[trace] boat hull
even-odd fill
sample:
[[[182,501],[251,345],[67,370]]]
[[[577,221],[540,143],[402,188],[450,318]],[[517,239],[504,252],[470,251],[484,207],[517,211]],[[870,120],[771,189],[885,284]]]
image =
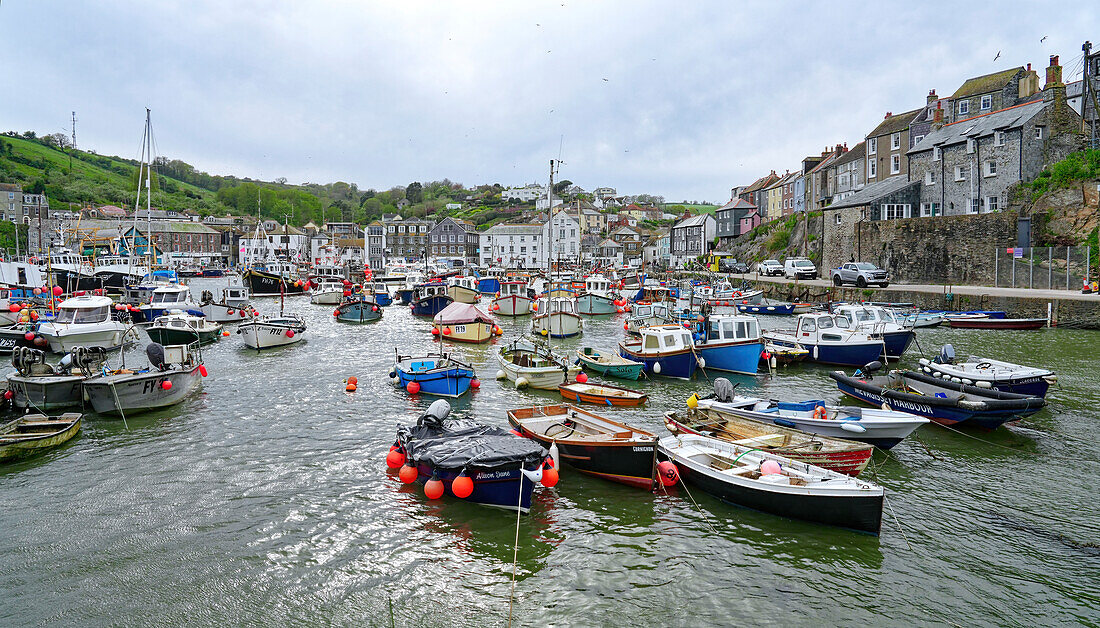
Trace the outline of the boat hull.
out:
[[[325,290],[327,291],[314,292],[311,296],[311,303],[317,305],[336,305],[340,304],[344,297],[342,290]]]
[[[558,389],[563,399],[576,402],[607,406],[628,407],[644,405],[648,399],[647,395],[636,393],[622,389],[626,394],[621,395],[607,394],[601,394],[597,392],[573,389],[572,384],[562,384]]]
[[[625,358],[642,363],[644,372],[682,379],[691,379],[698,365],[698,361],[691,351],[684,350],[675,352],[652,354],[640,353],[620,344],[620,355]]]
[[[305,293],[305,287],[301,281],[288,281],[279,275],[253,269],[247,269],[242,276],[242,281],[252,296],[277,296],[281,294],[290,295],[298,295]]]
[[[473,370],[455,366],[448,368],[434,369],[423,372],[417,372],[399,368],[395,370],[402,388],[406,388],[410,382],[417,382],[420,387],[419,393],[437,396],[450,397],[458,397],[468,393],[475,375]]]
[[[630,380],[638,380],[645,365],[639,362],[627,361],[630,363],[606,363],[599,361],[599,354],[589,355],[578,353],[578,358],[583,368],[599,373],[606,376]]]
[[[337,321],[352,323],[358,323],[373,322],[381,319],[383,315],[382,310],[378,305],[369,301],[355,301],[340,304],[337,308],[335,317]]]
[[[860,367],[878,359],[882,352],[882,343],[856,344],[811,344],[801,343],[810,353],[807,360],[824,364]]]
[[[464,501],[515,511],[519,510],[521,514],[527,514],[530,509],[534,483],[523,475],[520,469],[475,469],[466,471],[473,482],[473,491]],[[444,483],[446,493],[453,496],[452,483],[462,470],[458,469],[434,468],[426,464],[419,464],[417,468],[418,472],[418,482],[425,483],[433,477],[433,473]]]
[[[447,293],[455,302],[471,304],[476,304],[480,298],[480,293],[477,291],[464,286],[450,285],[447,289]]]
[[[578,314],[593,316],[614,314],[618,312],[620,308],[613,301],[610,297],[598,294],[590,293],[584,293],[576,298]]]
[[[12,402],[15,408],[22,409],[30,408],[42,411],[80,406],[83,400],[81,384],[85,377],[73,375],[37,376],[23,376],[15,374],[8,378],[9,387],[13,393]]]
[[[91,377],[84,381],[83,387],[85,396],[96,413],[110,415],[149,411],[178,404],[200,387],[202,378],[197,365],[185,370],[163,371],[135,374],[122,374]],[[162,384],[167,381],[172,383],[167,391]]]
[[[1021,319],[991,318],[949,318],[948,323],[951,328],[988,329],[1025,330],[1031,330],[1043,328],[1047,323],[1047,319]]]
[[[768,304],[737,304],[737,310],[742,313],[749,314],[782,315],[791,315],[795,313],[795,304],[774,305]]]
[[[151,340],[162,345],[188,345],[197,341],[200,345],[210,344],[218,340],[221,329],[219,325],[217,329],[213,329],[196,331],[174,328],[152,327],[146,330]]]
[[[435,295],[434,296],[426,297],[413,302],[412,307],[412,313],[417,316],[429,316],[433,317],[454,301],[449,295]]]
[[[523,436],[534,440],[547,449],[556,442],[558,447],[560,461],[583,473],[611,481],[646,490],[653,490],[656,465],[656,441],[603,444],[596,442],[589,444],[572,444],[554,441],[526,428],[509,416],[509,423]]]
[[[531,308],[532,300],[528,297],[517,295],[508,295],[495,298],[493,302],[496,307],[495,313],[504,316],[523,316],[531,313]]]
[[[219,323],[234,323],[243,321],[247,316],[247,311],[251,307],[246,304],[240,306],[234,307],[218,303],[208,303],[200,307],[204,317],[209,321]]]
[[[489,342],[493,336],[493,323],[472,322],[470,323],[445,325],[440,331],[439,336],[441,339],[453,342],[460,342],[478,344]],[[439,324],[434,327],[439,330]]]
[[[581,318],[575,314],[564,312],[554,312],[547,314],[537,314],[532,321],[532,332],[541,335],[548,335],[553,338],[565,338],[575,336],[582,332]]]
[[[755,375],[758,369],[763,348],[763,343],[759,341],[750,343],[724,343],[720,341],[715,343],[701,344],[696,346],[696,352],[704,361],[706,369],[711,369],[749,375]]]
[[[579,369],[575,367],[569,367],[568,372],[557,366],[552,367],[538,368],[519,367],[513,363],[503,359],[497,359],[508,380],[516,383],[521,377],[527,380],[529,387],[546,390],[557,390],[558,386],[575,376]]]
[[[0,462],[10,461],[34,455],[48,449],[62,444],[73,438],[79,431],[81,427],[82,417],[77,414],[75,419],[67,425],[63,425],[61,429],[40,434],[35,433],[11,434],[4,432],[0,432]],[[29,417],[16,420],[23,422],[22,426],[32,426],[35,422],[44,421],[55,422],[46,417]]]
[[[242,338],[243,343],[249,348],[258,350],[281,347],[298,343],[303,338],[305,327],[266,323],[261,321],[249,321],[238,326],[237,332]],[[287,336],[287,330],[295,331],[292,336]]]

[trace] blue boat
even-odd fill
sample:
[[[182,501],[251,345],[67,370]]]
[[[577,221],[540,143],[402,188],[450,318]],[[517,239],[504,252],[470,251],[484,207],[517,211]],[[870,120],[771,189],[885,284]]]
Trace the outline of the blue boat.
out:
[[[792,315],[796,306],[792,303],[781,303],[766,302],[758,304],[738,304],[736,307],[739,312],[747,314],[788,315]]]
[[[372,285],[370,289],[374,302],[381,307],[385,307],[391,305],[393,301],[391,296],[385,284],[379,282]]]
[[[881,338],[874,338],[862,332],[847,330],[848,321],[845,317],[822,313],[799,314],[794,335],[780,332],[768,332],[769,339],[798,344],[810,352],[807,360],[828,364],[848,366],[861,366],[876,360],[882,352],[883,346]]]
[[[370,295],[355,295],[347,298],[337,306],[334,315],[338,321],[345,322],[359,323],[376,321],[382,318],[382,310],[373,300]]]
[[[703,320],[694,336],[696,354],[700,357],[704,368],[751,375],[757,374],[763,343],[757,320],[753,317],[745,315],[710,315]]]
[[[196,316],[205,317],[202,307],[192,300],[190,289],[186,285],[176,284],[167,284],[153,290],[149,304],[141,305],[138,310],[131,313],[132,319],[135,323],[151,322],[160,317],[170,313],[182,312]]]
[[[202,277],[207,278],[218,278],[224,276],[224,269],[215,267],[210,268],[204,268],[200,273]]]
[[[416,286],[410,306],[411,305],[413,315],[433,317],[453,302],[453,298],[447,295],[447,286],[440,282],[434,282]]]
[[[691,335],[689,331],[678,325],[661,325],[643,328],[639,331],[641,339],[619,343],[619,352],[622,357],[644,364],[644,372],[690,380],[699,364],[699,359],[695,354]]]
[[[916,332],[910,327],[905,326],[897,313],[881,306],[865,304],[844,304],[834,308],[833,312],[843,317],[835,319],[840,323],[844,318],[848,321],[847,330],[865,333],[883,343],[882,358],[888,360],[898,360],[915,340]]]
[[[465,501],[528,513],[531,506],[531,497],[535,482],[540,479],[549,452],[535,441],[520,437],[510,430],[481,424],[468,419],[447,419],[451,408],[445,400],[435,400],[414,426],[399,425],[395,446],[404,460],[404,466],[416,469],[416,476],[406,479],[423,483],[427,492],[429,482],[434,479],[442,482],[445,494],[455,495],[454,481],[461,475],[472,480],[472,489]]]
[[[500,291],[500,280],[496,277],[480,277],[478,280],[478,291],[483,294],[495,294]]]
[[[454,359],[448,354],[419,357],[398,355],[395,349],[395,363],[390,377],[397,377],[402,388],[407,389],[410,382],[418,383],[420,393],[438,396],[458,397],[469,392],[472,383],[476,378],[476,374],[472,366]]]
[[[396,291],[396,295],[398,302],[402,305],[410,305],[412,302],[415,289],[410,287],[405,288],[401,288]]]
[[[871,376],[858,370],[852,377],[837,370],[829,374],[837,382],[840,392],[877,406],[885,404],[893,410],[920,415],[944,425],[966,425],[991,430],[1017,417],[1027,416],[1036,412],[1046,404],[1043,398],[1005,392],[948,381],[913,371],[892,371],[886,376]],[[870,372],[881,366],[877,361],[868,364]]]

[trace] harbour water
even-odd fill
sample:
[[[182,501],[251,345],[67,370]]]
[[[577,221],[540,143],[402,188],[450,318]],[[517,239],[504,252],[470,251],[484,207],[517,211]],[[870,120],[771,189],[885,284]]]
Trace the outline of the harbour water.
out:
[[[89,416],[79,437],[57,450],[0,469],[0,625],[272,625],[307,624],[427,626],[502,625],[509,616],[516,517],[448,497],[432,502],[387,471],[384,459],[398,422],[413,420],[433,400],[396,390],[387,377],[396,347],[406,354],[432,348],[429,323],[394,305],[378,324],[354,325],[335,322],[331,309],[288,298],[286,308],[307,318],[306,341],[268,353],[246,350],[235,334],[204,350],[209,376],[200,395],[173,409],[121,420]],[[681,487],[653,494],[564,471],[556,489],[537,489],[532,513],[520,520],[514,603],[516,625],[1100,625],[1100,520],[1096,496],[1100,474],[1096,374],[1100,333],[1060,329],[1012,332],[922,329],[917,342],[929,356],[947,341],[959,351],[1055,369],[1059,379],[1041,413],[995,433],[955,432],[930,424],[889,452],[877,452],[865,476],[885,486],[888,497],[880,538],[746,511]],[[479,370],[483,387],[453,404],[454,414],[506,426],[505,409],[560,401],[556,393],[520,390],[494,379],[496,346],[528,330],[530,318],[502,321],[505,334],[490,345],[452,347]],[[841,399],[826,367],[807,364],[756,377],[729,375],[742,392],[768,397]],[[681,409],[690,393],[710,389],[705,377],[689,382],[659,378],[637,384],[651,396],[647,408],[606,410],[619,419],[662,435],[661,413]],[[622,315],[586,320],[584,336],[554,346],[613,348],[624,333]],[[342,380],[354,374],[359,391],[346,394]],[[278,299],[260,299],[260,311],[277,311]],[[195,280],[195,294],[220,280]],[[765,327],[791,323],[763,318]]]

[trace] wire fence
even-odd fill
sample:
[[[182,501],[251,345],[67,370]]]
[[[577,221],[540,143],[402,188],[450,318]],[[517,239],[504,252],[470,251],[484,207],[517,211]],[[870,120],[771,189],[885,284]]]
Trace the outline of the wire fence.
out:
[[[993,255],[994,285],[1001,287],[1081,291],[1087,277],[1090,283],[1097,280],[1100,251],[1090,246],[996,248]]]

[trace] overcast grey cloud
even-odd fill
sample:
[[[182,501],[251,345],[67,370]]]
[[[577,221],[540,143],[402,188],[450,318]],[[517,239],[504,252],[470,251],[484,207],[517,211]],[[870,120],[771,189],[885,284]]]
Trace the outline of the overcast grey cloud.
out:
[[[104,153],[137,155],[146,105],[152,109],[159,154],[182,159],[209,173],[318,182],[342,180],[377,188],[448,177],[466,184],[544,181],[547,159],[563,156],[563,176],[587,188],[608,184],[626,193],[660,193],[670,199],[728,199],[729,189],[769,171],[796,168],[802,157],[842,141],[854,146],[888,112],[920,107],[929,88],[948,95],[966,78],[1031,62],[1041,73],[1050,54],[1060,54],[1069,80],[1085,39],[1100,38],[1096,8],[1075,5],[1070,16],[1041,3],[993,3],[986,8],[954,3],[502,2],[87,2],[4,0],[0,7],[0,53],[6,84],[0,103],[0,126],[5,130],[67,131],[70,110],[78,112],[78,144]]]

